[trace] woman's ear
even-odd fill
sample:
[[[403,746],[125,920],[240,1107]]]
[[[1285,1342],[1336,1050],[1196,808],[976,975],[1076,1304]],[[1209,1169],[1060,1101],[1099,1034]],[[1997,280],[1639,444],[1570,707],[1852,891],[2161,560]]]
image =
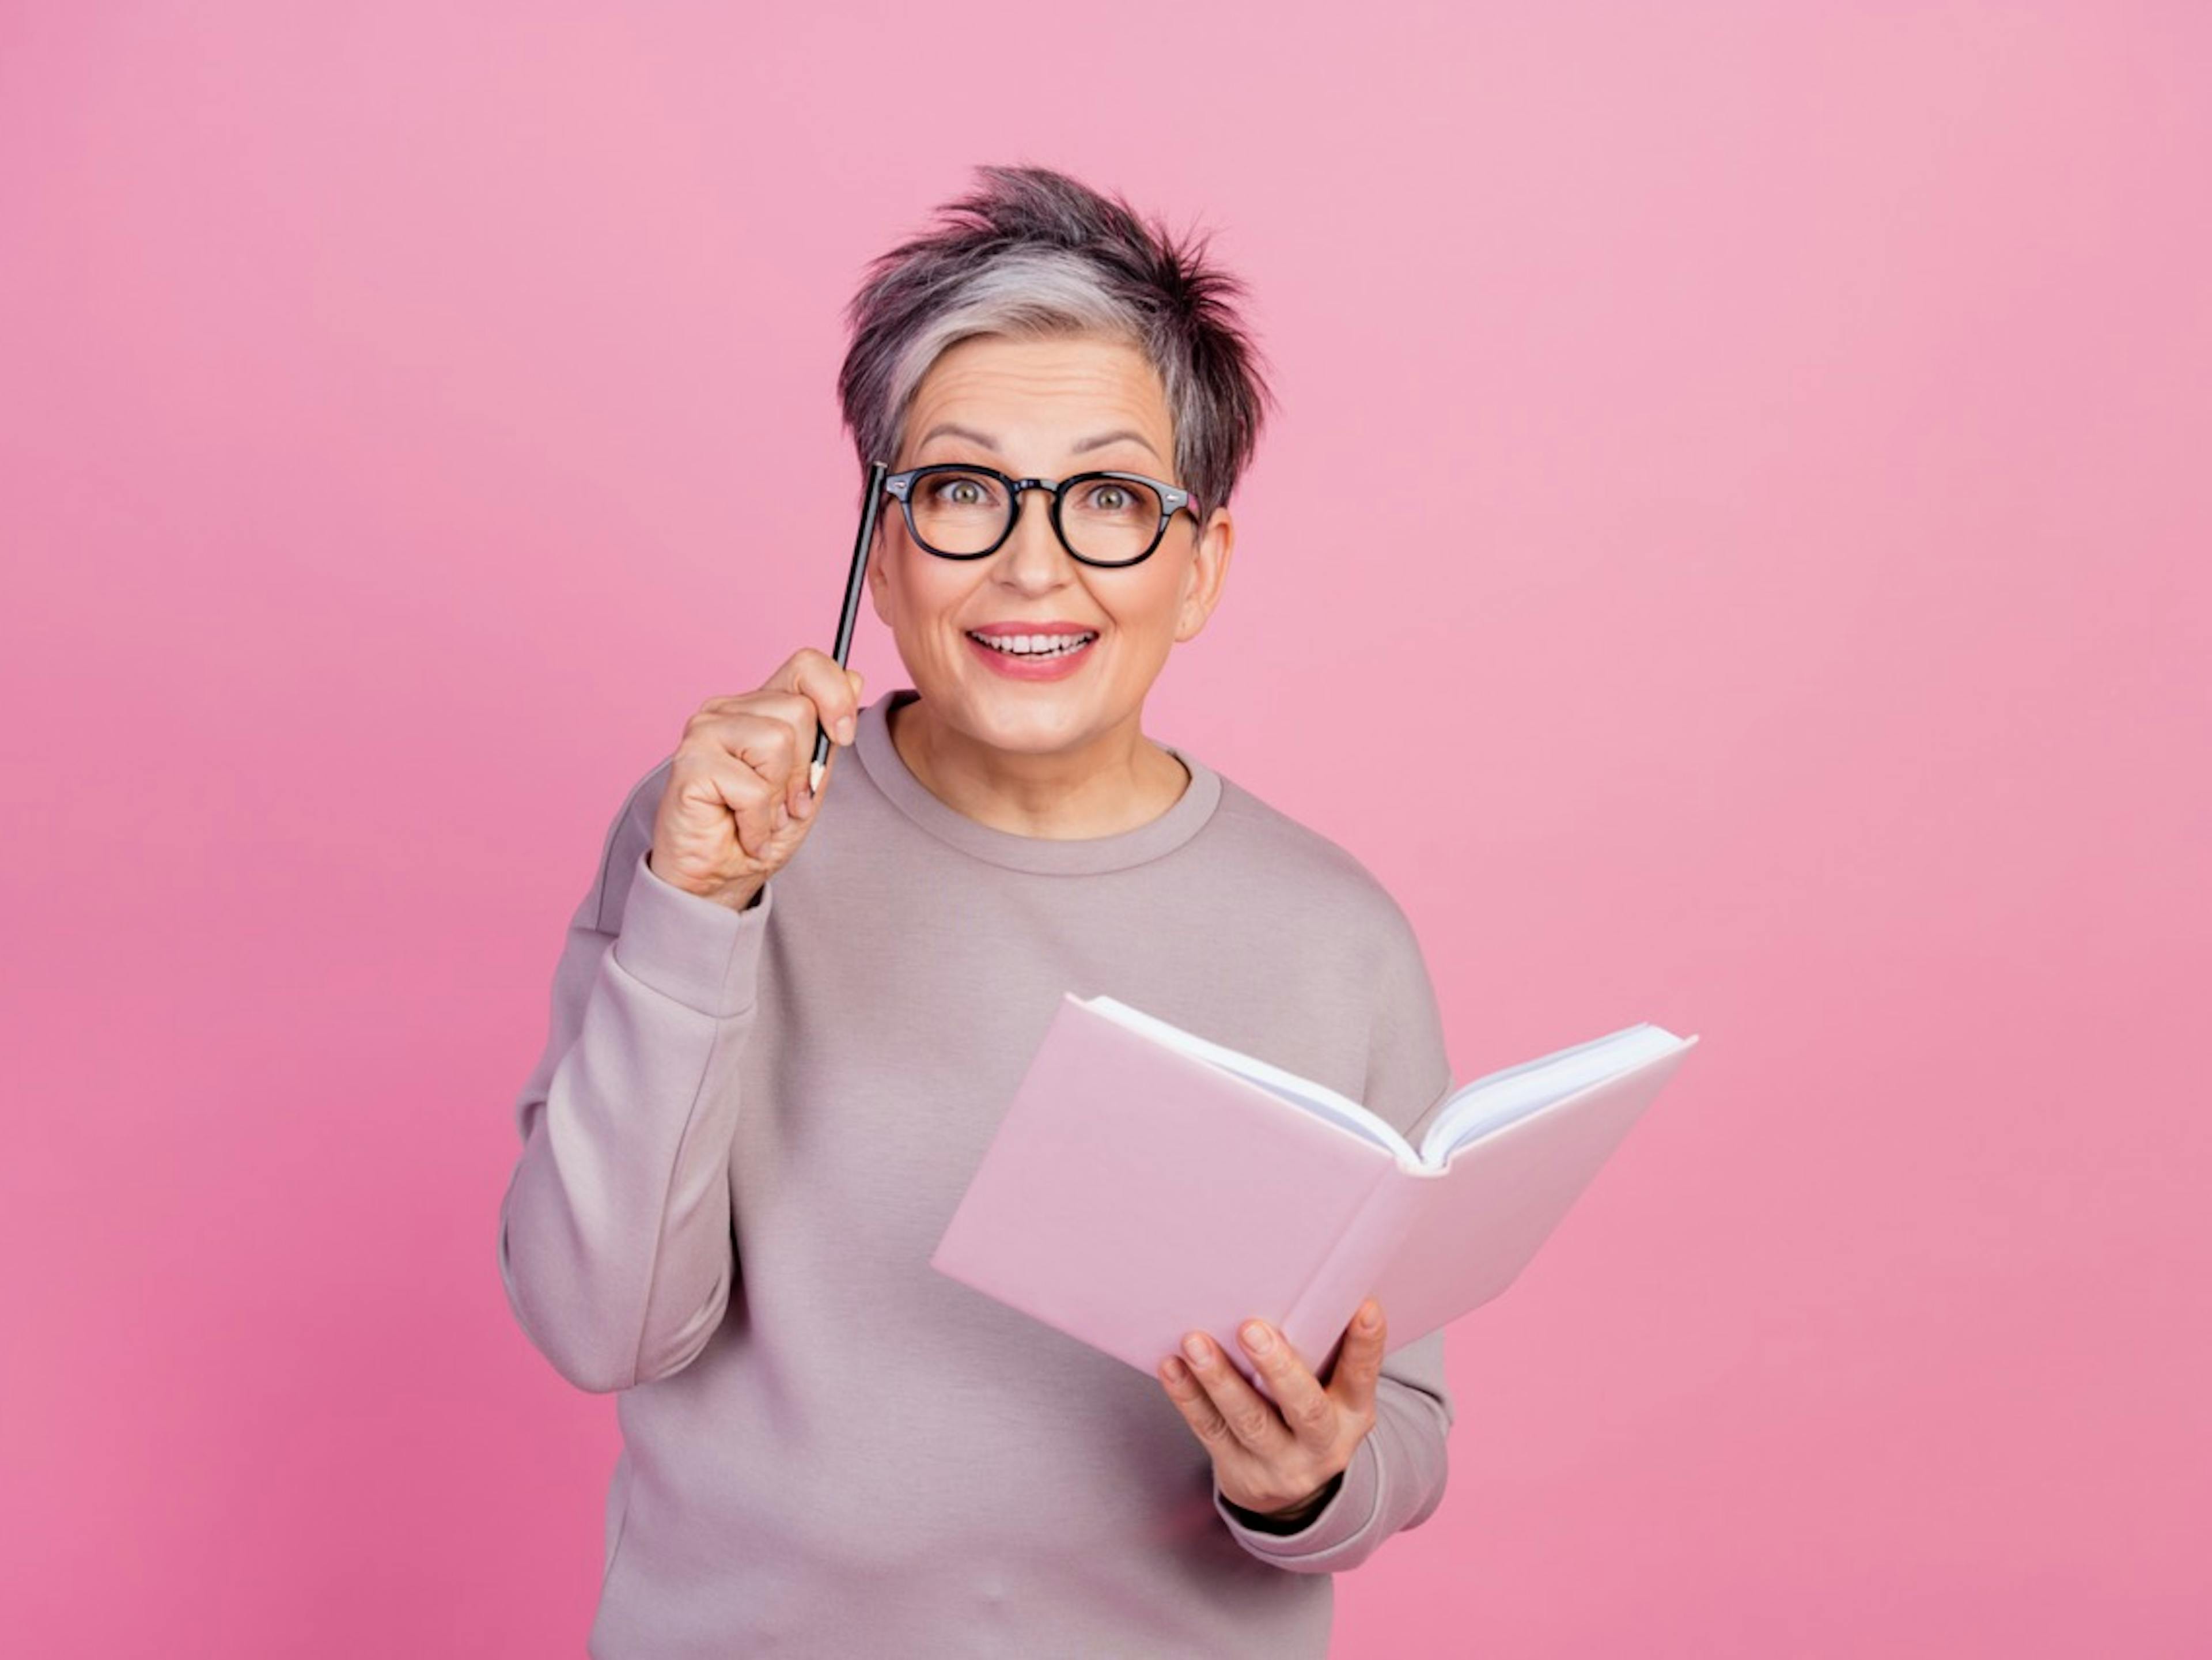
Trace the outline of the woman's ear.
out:
[[[890,580],[884,564],[890,543],[890,535],[879,521],[874,547],[871,550],[865,581],[873,611],[878,620],[888,628],[891,623],[889,588]]]
[[[1228,508],[1216,508],[1200,536],[1186,583],[1175,637],[1178,643],[1194,637],[1201,630],[1220,599],[1233,552],[1236,530]]]

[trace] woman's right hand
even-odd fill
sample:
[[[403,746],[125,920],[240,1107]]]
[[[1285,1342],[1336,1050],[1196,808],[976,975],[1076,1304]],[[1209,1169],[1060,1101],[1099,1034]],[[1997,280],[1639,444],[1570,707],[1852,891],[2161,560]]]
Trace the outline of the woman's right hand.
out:
[[[789,860],[813,824],[836,767],[840,746],[833,743],[818,794],[808,789],[817,727],[840,736],[840,721],[858,721],[862,677],[818,649],[805,647],[793,654],[757,691],[708,700],[687,721],[656,815],[648,863],[653,873],[678,888],[741,910],[753,903],[770,876]]]

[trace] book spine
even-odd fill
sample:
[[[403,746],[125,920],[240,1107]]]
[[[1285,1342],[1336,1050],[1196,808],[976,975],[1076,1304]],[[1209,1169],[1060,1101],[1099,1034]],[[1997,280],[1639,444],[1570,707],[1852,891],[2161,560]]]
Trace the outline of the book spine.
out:
[[[1346,1326],[1364,1299],[1371,1293],[1416,1221],[1424,1184],[1407,1174],[1395,1158],[1383,1163],[1372,1187],[1316,1274],[1285,1316],[1280,1327],[1293,1348],[1325,1384]]]

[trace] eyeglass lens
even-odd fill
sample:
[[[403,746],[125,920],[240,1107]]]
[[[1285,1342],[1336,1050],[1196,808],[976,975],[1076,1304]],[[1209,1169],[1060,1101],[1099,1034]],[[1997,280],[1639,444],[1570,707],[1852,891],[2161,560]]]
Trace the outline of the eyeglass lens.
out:
[[[978,555],[999,542],[1012,526],[1015,496],[1000,479],[986,472],[948,469],[924,472],[915,479],[908,498],[914,531],[927,548],[941,554]],[[1089,478],[1074,484],[1061,497],[1060,526],[1067,547],[1083,558],[1107,562],[1131,560],[1146,552],[1159,533],[1163,503],[1156,490],[1127,479]]]

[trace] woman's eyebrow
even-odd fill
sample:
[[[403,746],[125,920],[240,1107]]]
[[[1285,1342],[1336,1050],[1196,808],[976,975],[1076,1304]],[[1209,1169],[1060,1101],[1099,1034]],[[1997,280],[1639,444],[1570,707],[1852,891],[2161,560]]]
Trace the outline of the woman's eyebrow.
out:
[[[997,440],[989,435],[953,423],[940,423],[927,432],[916,447],[921,448],[940,436],[955,437],[977,445],[994,455],[1000,454]],[[1117,441],[1133,441],[1158,459],[1158,453],[1141,434],[1129,429],[1121,429],[1083,440],[1072,447],[1071,453],[1081,453],[1104,447]]]
[[[1158,453],[1142,435],[1132,429],[1121,429],[1083,441],[1073,446],[1071,453],[1080,453],[1124,440],[1134,441],[1159,460]]]
[[[997,452],[997,440],[973,429],[951,423],[941,423],[927,432],[916,447],[924,447],[941,436],[951,436],[975,444],[995,455]]]

